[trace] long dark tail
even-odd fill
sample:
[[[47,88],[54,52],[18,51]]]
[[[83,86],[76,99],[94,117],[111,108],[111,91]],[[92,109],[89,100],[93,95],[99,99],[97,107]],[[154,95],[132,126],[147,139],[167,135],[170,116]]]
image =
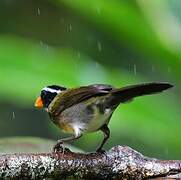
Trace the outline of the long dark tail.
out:
[[[111,104],[114,105],[119,104],[117,103],[122,103],[127,102],[131,100],[136,97],[140,96],[153,94],[158,93],[159,93],[172,87],[174,86],[168,83],[158,83],[154,82],[152,83],[146,83],[134,85],[129,86],[118,89],[112,90],[112,92],[111,92],[113,96]]]

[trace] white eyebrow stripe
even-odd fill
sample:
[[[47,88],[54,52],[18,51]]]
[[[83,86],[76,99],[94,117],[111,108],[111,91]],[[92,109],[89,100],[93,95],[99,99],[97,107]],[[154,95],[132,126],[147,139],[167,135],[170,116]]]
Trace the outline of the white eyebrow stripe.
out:
[[[41,90],[43,90],[54,93],[60,93],[61,91],[62,90],[57,90],[46,87]]]

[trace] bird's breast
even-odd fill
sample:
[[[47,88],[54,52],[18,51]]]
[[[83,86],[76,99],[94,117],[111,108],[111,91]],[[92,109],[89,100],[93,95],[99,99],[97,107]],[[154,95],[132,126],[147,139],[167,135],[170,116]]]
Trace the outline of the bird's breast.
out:
[[[99,102],[94,98],[91,99],[93,100],[86,102],[80,103],[70,107],[65,110],[57,117],[56,118],[56,124],[66,132],[71,133],[76,132],[76,134],[88,132],[91,132],[99,130],[103,125],[108,123],[113,110],[109,108],[103,108]]]

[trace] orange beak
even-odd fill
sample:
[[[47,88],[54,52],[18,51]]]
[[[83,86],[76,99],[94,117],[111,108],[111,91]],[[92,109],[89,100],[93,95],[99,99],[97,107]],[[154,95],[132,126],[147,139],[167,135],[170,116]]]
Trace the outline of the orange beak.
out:
[[[36,100],[34,105],[36,106],[34,107],[41,108],[43,107],[43,103],[41,97],[39,96]]]

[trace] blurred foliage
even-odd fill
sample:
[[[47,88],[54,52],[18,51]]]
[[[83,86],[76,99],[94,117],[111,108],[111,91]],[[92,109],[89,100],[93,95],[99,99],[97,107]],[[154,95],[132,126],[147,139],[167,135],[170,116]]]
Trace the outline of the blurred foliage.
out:
[[[106,147],[107,148],[117,144],[129,145],[147,155],[164,158],[180,158],[180,150],[181,146],[180,137],[181,126],[180,115],[180,93],[181,57],[180,50],[181,42],[180,19],[181,11],[178,11],[178,1],[164,0],[140,1],[142,0],[133,1],[115,0],[111,1],[95,0],[90,1],[80,0],[74,1],[70,0],[38,1],[33,0],[26,2],[22,0],[11,1],[3,0],[0,3],[0,54],[0,115],[1,136],[38,136],[48,138],[59,138],[63,136],[55,126],[50,122],[46,112],[38,111],[33,108],[34,100],[39,94],[41,88],[47,85],[54,84],[60,84],[69,87],[74,87],[94,83],[104,83],[111,84],[118,87],[136,83],[154,81],[168,81],[174,84],[175,88],[162,94],[138,98],[128,104],[122,105],[115,112],[110,123],[111,137]],[[87,134],[74,144],[88,151],[92,151],[99,144],[102,137],[100,133]]]
[[[51,149],[55,143],[56,142],[48,139],[39,138],[27,137],[10,137],[8,138],[1,138],[0,141],[0,154],[11,153],[38,153],[36,152],[42,153],[49,152],[53,149]],[[69,145],[66,145],[69,149],[75,152],[81,152],[83,151],[79,149]]]

